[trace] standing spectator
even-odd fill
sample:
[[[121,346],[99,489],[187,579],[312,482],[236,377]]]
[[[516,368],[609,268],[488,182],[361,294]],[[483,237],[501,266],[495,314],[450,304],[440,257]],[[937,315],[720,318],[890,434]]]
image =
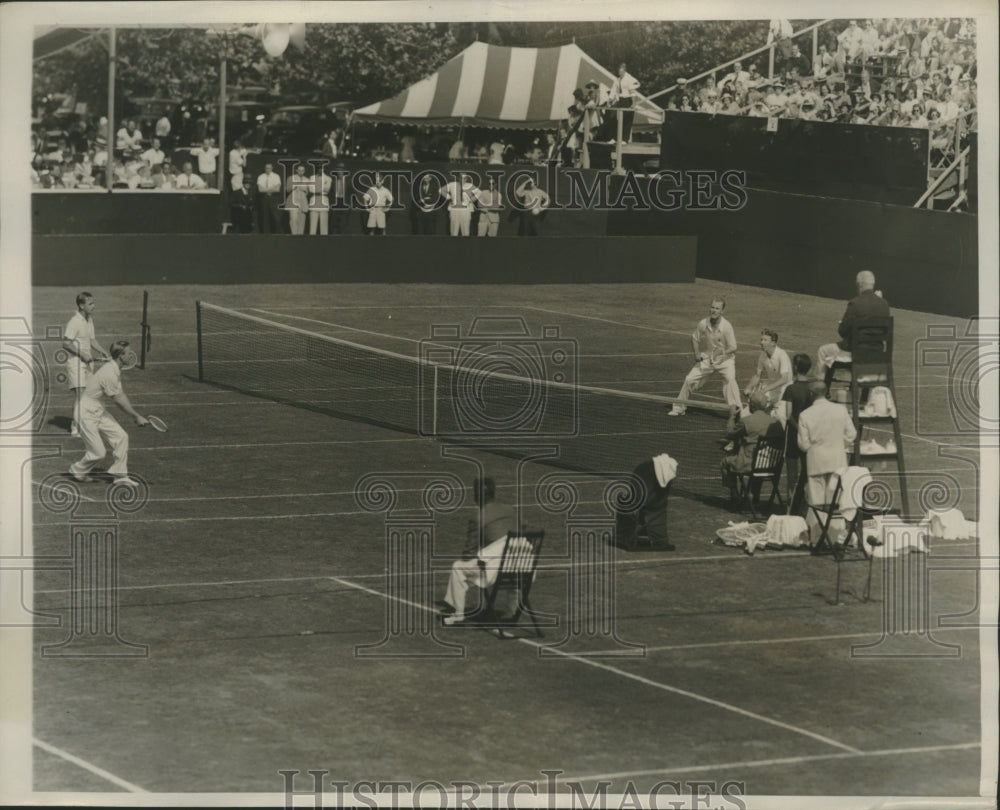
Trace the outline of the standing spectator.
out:
[[[521,203],[520,207],[514,209],[518,216],[518,236],[538,236],[537,224],[545,215],[550,202],[549,194],[544,190],[538,187],[530,177],[521,183],[515,190],[515,195]]]
[[[731,92],[737,82],[746,85],[751,79],[750,73],[743,69],[742,62],[738,61],[733,64],[732,71],[724,77],[720,85],[721,88],[728,88]]]
[[[853,63],[861,55],[862,40],[863,34],[855,20],[850,20],[848,27],[837,36],[838,45],[837,60],[838,72],[843,73],[847,64]]]
[[[161,142],[158,137],[154,137],[150,148],[141,154],[141,158],[150,168],[162,164],[165,159],[165,154],[161,147]]]
[[[230,175],[231,188],[235,191],[241,189],[243,185],[243,177],[246,166],[248,150],[243,145],[241,140],[237,139],[233,143],[233,148],[230,150],[228,158],[228,168]]]
[[[307,215],[309,208],[309,181],[305,176],[305,166],[301,163],[297,163],[293,175],[286,180],[285,192],[284,209],[288,211],[289,217],[289,228],[292,235],[304,235],[305,231]]]
[[[216,179],[217,159],[219,155],[219,149],[214,146],[214,139],[205,136],[200,147],[190,150],[192,155],[195,156],[198,162],[198,171],[207,186],[213,186]]]
[[[282,185],[280,176],[274,173],[272,163],[266,163],[263,173],[257,177],[259,229],[260,233],[278,233],[282,231],[279,209],[280,197],[282,193]]]
[[[191,162],[185,162],[182,168],[182,172],[175,177],[173,183],[173,187],[177,189],[190,190],[200,190],[206,188],[206,182],[198,175],[193,173],[193,166]]]
[[[394,202],[393,196],[388,188],[384,184],[384,178],[380,173],[376,175],[375,185],[366,192],[366,200],[369,210],[367,221],[367,228],[370,235],[385,235],[387,231],[387,210]]]
[[[450,224],[450,235],[455,236],[469,236],[474,197],[476,190],[465,173],[460,173],[453,181],[446,184],[440,191],[441,196],[448,200],[448,208]]]
[[[490,144],[487,163],[491,165],[504,165],[504,154],[506,150],[506,143],[501,139],[500,139]]]
[[[478,191],[475,201],[479,213],[478,230],[478,236],[497,237],[500,219],[500,212],[502,208],[502,198],[494,177],[488,177],[488,189]]]
[[[416,162],[416,156],[415,152],[416,146],[416,140],[412,130],[407,130],[402,136],[400,140],[400,149],[399,158],[400,162],[409,163]]]
[[[847,446],[856,438],[856,430],[849,410],[842,405],[828,401],[826,394],[826,385],[817,379],[810,384],[811,405],[803,411],[799,417],[797,439],[800,450],[806,454],[807,480],[805,494],[807,503],[815,506],[824,505],[832,494],[829,490],[833,475],[839,470],[847,466]]]
[[[347,173],[343,162],[338,162],[331,178],[331,189],[332,193],[331,206],[332,219],[331,226],[331,232],[335,234],[343,233],[349,207],[349,202],[347,196]]]
[[[450,148],[448,154],[448,160],[453,162],[466,160],[468,156],[466,144],[459,134]]]
[[[134,120],[128,120],[123,127],[119,129],[116,135],[116,151],[120,152],[122,157],[127,160],[138,156],[142,150],[142,133],[136,128],[136,124]]]
[[[792,358],[794,381],[783,391],[781,404],[784,408],[784,421],[786,425],[785,463],[787,487],[787,501],[789,505],[789,514],[803,516],[805,512],[804,496],[806,475],[801,463],[804,457],[797,440],[799,419],[802,413],[812,402],[810,391],[811,379],[808,375],[813,363],[807,354],[799,353]]]
[[[685,401],[704,384],[704,379],[718,372],[724,379],[723,393],[730,408],[742,406],[740,393],[735,376],[735,355],[737,347],[733,328],[723,314],[726,305],[724,299],[718,298],[711,301],[710,315],[698,323],[692,337],[692,347],[696,363],[686,377],[678,398]],[[675,416],[684,415],[687,404],[675,403],[668,415]]]
[[[252,179],[242,174],[240,188],[234,191],[230,199],[231,219],[236,233],[252,233],[254,229],[254,219],[255,201],[252,189]]]
[[[771,19],[769,25],[769,29],[766,44],[775,44],[779,55],[783,59],[787,58],[791,50],[791,38],[794,32],[790,21],[785,19]]]
[[[309,180],[310,185],[309,190],[309,227],[310,235],[316,235],[317,231],[322,235],[328,235],[329,224],[330,194],[332,186],[332,178],[320,169],[317,169]]]
[[[437,180],[429,174],[423,174],[419,183],[413,191],[413,204],[411,208],[411,232],[416,235],[432,235],[436,233],[436,228],[442,195],[442,191]]]
[[[171,144],[170,136],[171,132],[171,123],[169,117],[164,113],[157,121],[154,128],[154,135],[160,139],[161,144],[167,147]]]
[[[641,83],[627,72],[627,65],[623,61],[618,68],[618,74],[612,85],[609,99],[613,107],[625,108],[625,112],[621,113],[622,117],[622,138],[625,143],[629,143],[631,139],[631,133],[635,112],[631,109],[634,105],[634,100]]]
[[[320,151],[323,156],[332,159],[336,159],[339,155],[339,145],[337,141],[338,129],[332,129],[326,133]]]
[[[826,44],[820,44],[816,55],[813,62],[813,74],[817,79],[828,76],[834,68],[835,62],[833,55],[829,53]]]

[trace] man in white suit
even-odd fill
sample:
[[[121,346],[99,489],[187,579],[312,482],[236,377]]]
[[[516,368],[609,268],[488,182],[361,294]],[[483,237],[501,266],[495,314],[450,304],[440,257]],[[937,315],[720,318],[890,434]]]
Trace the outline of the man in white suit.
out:
[[[802,412],[799,418],[798,431],[798,445],[806,455],[806,465],[808,477],[805,491],[807,502],[812,505],[821,505],[828,502],[828,486],[835,472],[848,466],[847,448],[857,435],[849,410],[842,405],[829,401],[826,397],[826,387],[823,381],[814,381],[810,386],[810,393],[813,398],[812,404]]]

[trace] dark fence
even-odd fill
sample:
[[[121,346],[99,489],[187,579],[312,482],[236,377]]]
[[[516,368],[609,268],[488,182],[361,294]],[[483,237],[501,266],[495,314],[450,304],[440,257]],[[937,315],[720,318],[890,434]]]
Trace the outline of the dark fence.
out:
[[[738,169],[747,172],[747,182],[751,187],[830,197],[908,205],[916,202],[927,187],[928,131],[921,129],[858,125],[667,111],[662,129],[660,167],[678,169]],[[770,132],[769,119],[777,126]]]
[[[101,235],[35,236],[33,240],[32,281],[37,286],[73,286],[84,276],[101,284],[182,284],[323,283],[332,282],[493,284],[572,283],[694,283],[697,239],[678,236],[545,238],[455,238],[442,236],[400,237],[300,237],[273,235],[130,235],[113,236]]]
[[[751,189],[745,207],[735,211],[635,211],[610,213],[607,233],[617,235],[682,234],[699,236],[697,276],[833,298],[843,298],[850,291],[854,274],[863,268],[872,270],[893,306],[925,312],[967,317],[978,313],[979,266],[977,216],[775,192]]]

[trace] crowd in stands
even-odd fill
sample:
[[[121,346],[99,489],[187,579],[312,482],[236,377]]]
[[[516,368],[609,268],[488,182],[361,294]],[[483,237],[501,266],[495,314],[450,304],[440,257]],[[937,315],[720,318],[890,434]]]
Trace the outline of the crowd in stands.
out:
[[[756,62],[736,63],[719,80],[710,76],[698,83],[679,81],[679,89],[671,96],[666,109],[723,115],[748,116],[929,129],[938,148],[945,148],[954,137],[956,126],[975,130],[975,116],[965,116],[976,108],[975,20],[938,18],[934,19],[886,19],[852,20],[836,37],[822,33],[815,58],[808,57],[790,37],[776,39],[774,77],[765,76]]]

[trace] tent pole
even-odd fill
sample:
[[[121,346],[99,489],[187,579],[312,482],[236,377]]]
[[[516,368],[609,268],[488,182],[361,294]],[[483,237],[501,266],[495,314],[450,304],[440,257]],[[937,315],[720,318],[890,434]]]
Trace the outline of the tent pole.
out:
[[[106,181],[107,191],[111,191],[114,181],[114,132],[115,86],[116,54],[116,28],[112,25],[109,29],[108,93],[107,129],[106,136],[107,142]]]
[[[228,42],[224,33],[220,58],[219,120],[218,125],[219,142],[218,146],[219,154],[217,158],[217,183],[220,193],[224,193],[225,162],[226,160],[225,139],[227,81],[227,50]]]

